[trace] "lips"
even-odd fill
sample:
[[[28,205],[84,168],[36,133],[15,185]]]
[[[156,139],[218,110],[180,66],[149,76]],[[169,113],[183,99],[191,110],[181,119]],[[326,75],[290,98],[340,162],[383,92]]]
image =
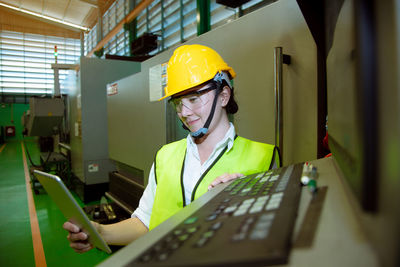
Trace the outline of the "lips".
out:
[[[190,126],[192,126],[193,125],[201,119],[196,119],[194,120],[189,120],[191,121],[187,120],[186,123]]]

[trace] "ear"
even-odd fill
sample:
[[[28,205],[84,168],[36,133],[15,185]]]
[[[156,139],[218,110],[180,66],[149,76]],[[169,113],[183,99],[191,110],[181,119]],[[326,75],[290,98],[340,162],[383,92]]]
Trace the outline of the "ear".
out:
[[[221,106],[224,107],[228,104],[231,94],[231,88],[230,90],[229,86],[224,86],[221,93],[219,95],[221,103]]]

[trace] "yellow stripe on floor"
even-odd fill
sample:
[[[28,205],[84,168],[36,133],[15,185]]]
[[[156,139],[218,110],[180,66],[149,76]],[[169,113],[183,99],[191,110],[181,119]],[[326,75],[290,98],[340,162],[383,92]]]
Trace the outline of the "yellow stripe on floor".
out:
[[[3,144],[3,145],[0,149],[0,154],[2,152],[6,145],[7,144]]]
[[[37,216],[34,201],[30,184],[30,178],[29,171],[25,154],[25,150],[22,141],[21,143],[25,175],[26,189],[27,193],[28,203],[30,218],[33,245],[35,262],[36,267],[47,267],[43,246]]]

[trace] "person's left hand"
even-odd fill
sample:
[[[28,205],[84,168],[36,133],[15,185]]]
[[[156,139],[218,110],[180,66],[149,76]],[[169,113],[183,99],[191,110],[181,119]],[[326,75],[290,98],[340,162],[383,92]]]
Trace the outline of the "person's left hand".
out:
[[[213,181],[211,183],[208,187],[208,190],[212,189],[212,188],[221,183],[225,183],[232,180],[239,178],[244,176],[244,175],[239,173],[235,173],[229,174],[230,173],[226,173],[218,177]]]

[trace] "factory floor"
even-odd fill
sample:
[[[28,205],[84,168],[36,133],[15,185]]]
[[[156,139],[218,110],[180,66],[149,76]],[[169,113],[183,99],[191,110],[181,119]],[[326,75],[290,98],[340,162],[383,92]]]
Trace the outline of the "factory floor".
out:
[[[57,208],[48,195],[41,189],[38,194],[33,193],[30,183],[29,168],[31,164],[28,158],[24,153],[25,149],[21,141],[11,141],[0,145],[0,226],[0,266],[58,266],[94,266],[108,257],[106,253],[95,249],[83,254],[75,253],[70,247],[66,238],[67,232],[61,227],[65,220],[62,214]],[[39,149],[35,140],[28,140],[25,142],[34,164],[39,164]]]

